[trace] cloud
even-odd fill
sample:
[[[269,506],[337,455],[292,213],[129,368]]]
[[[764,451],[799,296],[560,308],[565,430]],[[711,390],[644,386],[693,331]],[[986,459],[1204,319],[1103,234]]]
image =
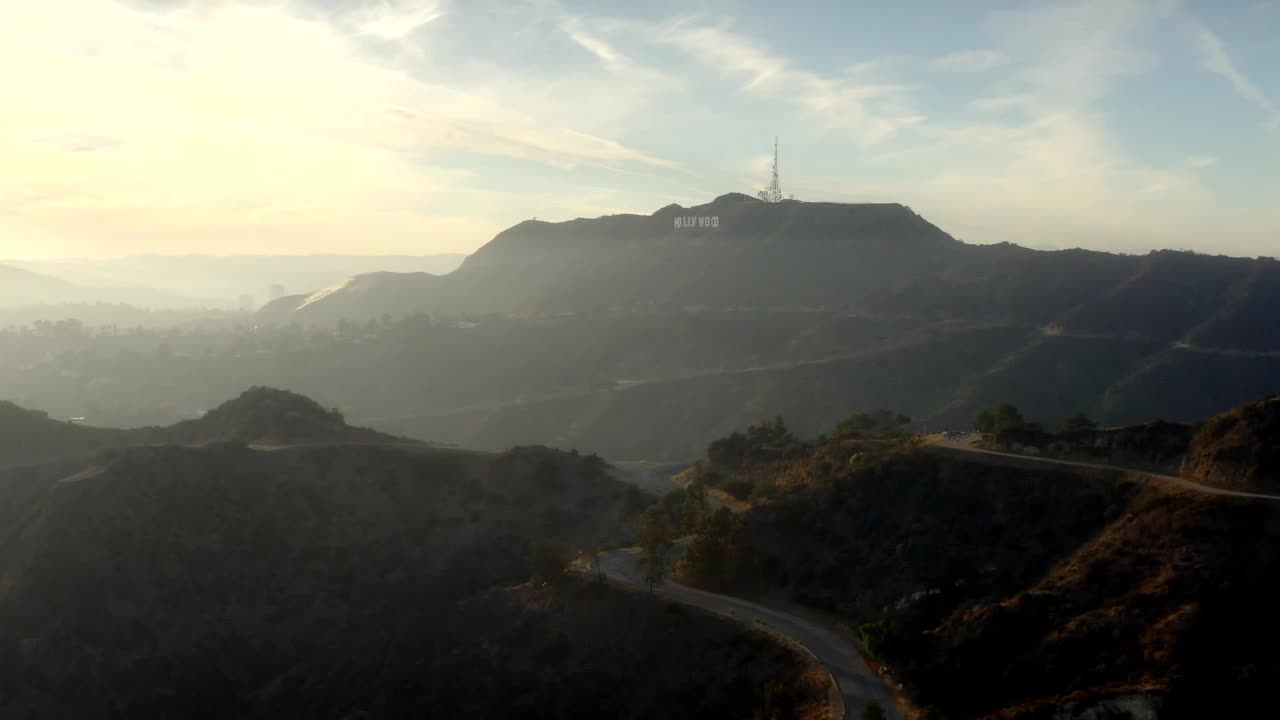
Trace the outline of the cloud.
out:
[[[917,129],[918,142],[896,144],[872,154],[861,163],[865,180],[851,182],[847,177],[810,178],[796,193],[828,199],[906,202],[956,235],[970,241],[1100,247],[1186,247],[1211,239],[1241,251],[1261,244],[1280,227],[1277,214],[1233,208],[1230,235],[1217,228],[1228,205],[1205,184],[1204,169],[1217,162],[1212,155],[1174,155],[1163,161],[1138,158],[1111,133],[1109,112],[1120,84],[1138,78],[1161,61],[1154,51],[1153,30],[1175,26],[1178,19],[1163,3],[1087,2],[1045,4],[1033,10],[997,14],[988,21],[1000,52],[1010,58],[1010,67],[999,80],[996,93],[969,101],[970,115],[924,125]]]
[[[974,50],[953,53],[930,60],[929,65],[932,69],[948,72],[970,73],[987,71],[1009,64],[1009,57],[1000,51],[990,50]]]
[[[641,65],[619,51],[608,42],[586,29],[583,19],[578,17],[569,17],[561,20],[561,29],[573,42],[596,58],[613,76],[639,90],[650,89],[668,92],[677,92],[683,90],[683,83],[677,78],[654,68]]]
[[[509,194],[494,200],[493,180],[452,170],[466,158],[492,158],[554,169],[647,167],[666,173],[675,164],[609,136],[595,115],[604,104],[630,111],[606,82],[582,84],[589,97],[569,109],[555,90],[512,74],[489,83],[459,82],[434,66],[404,67],[363,51],[346,16],[292,15],[292,3],[194,3],[157,8],[95,0],[47,0],[4,11],[0,24],[0,65],[40,69],[8,76],[0,104],[0,192],[0,254],[18,256],[61,246],[65,254],[258,250],[271,246],[284,253],[344,249],[355,238],[372,239],[383,252],[472,249],[500,230],[506,218],[520,218],[533,200]],[[425,21],[425,5],[372,19],[383,40]]]
[[[1176,7],[1174,0],[1079,0],[1034,6],[994,14],[986,24],[995,36],[1003,42],[1003,50],[1012,60],[1012,77],[1038,92],[1044,101],[1060,106],[1088,104],[1106,96],[1115,82],[1143,74],[1155,66],[1154,53],[1135,40],[1141,35],[1150,32],[1161,20],[1170,16]]]
[[[887,141],[900,131],[921,124],[924,117],[910,109],[906,89],[896,84],[875,82],[865,79],[859,69],[845,75],[824,75],[800,68],[748,37],[717,26],[705,25],[688,19],[647,27],[647,35],[657,45],[675,47],[724,77],[736,80],[742,93],[781,100],[796,107],[827,128],[846,131],[865,144],[873,145]]]
[[[435,0],[412,0],[408,2],[392,2],[385,0],[374,7],[358,12],[357,29],[360,34],[372,36],[390,40],[401,39],[427,24],[439,18],[444,14],[441,4]]]
[[[1218,35],[1202,26],[1197,26],[1193,32],[1206,69],[1211,72],[1225,79],[1239,96],[1259,107],[1267,116],[1267,125],[1273,129],[1280,130],[1280,107],[1273,101],[1235,65]]]

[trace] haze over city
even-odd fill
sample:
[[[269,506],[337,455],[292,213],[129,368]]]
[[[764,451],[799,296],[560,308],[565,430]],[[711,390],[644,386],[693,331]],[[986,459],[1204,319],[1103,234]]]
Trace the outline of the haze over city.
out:
[[[145,253],[420,254],[473,251],[504,228],[530,217],[561,220],[701,203],[728,191],[754,192],[766,183],[772,139],[781,136],[784,190],[806,200],[901,202],[968,242],[1136,251],[1165,247],[1247,256],[1274,255],[1280,235],[1280,80],[1279,3],[1148,0],[1034,3],[788,4],[722,1],[645,3],[248,0],[44,0],[0,9],[0,60],[7,68],[0,97],[0,258],[99,257]]]

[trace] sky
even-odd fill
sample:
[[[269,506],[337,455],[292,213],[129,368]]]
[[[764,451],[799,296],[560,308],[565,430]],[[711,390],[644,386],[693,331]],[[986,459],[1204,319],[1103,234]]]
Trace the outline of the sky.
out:
[[[782,189],[803,201],[901,202],[963,241],[1140,252],[1160,247],[1245,256],[1280,255],[1280,0],[1064,0],[1060,2],[813,2],[484,0],[42,0],[5,3],[0,18],[0,258],[100,257],[139,254],[423,254],[473,251],[504,228],[531,217],[559,220],[700,204],[731,191],[754,193],[767,184],[773,141],[779,137]]]

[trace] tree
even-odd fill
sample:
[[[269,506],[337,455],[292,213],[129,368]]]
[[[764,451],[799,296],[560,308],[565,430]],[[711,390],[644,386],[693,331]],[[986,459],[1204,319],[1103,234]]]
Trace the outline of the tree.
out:
[[[846,418],[836,425],[835,433],[837,437],[848,437],[852,438],[869,437],[897,437],[903,435],[905,427],[912,421],[908,416],[896,413],[887,409],[880,409],[870,413],[857,413]]]
[[[681,529],[686,533],[697,533],[708,517],[709,511],[706,489],[701,480],[695,479],[685,488],[685,498],[680,523]]]
[[[1092,430],[1098,427],[1096,423],[1083,413],[1077,413],[1065,419],[1059,428],[1059,432],[1066,433],[1071,433]]]
[[[700,581],[716,586],[724,586],[733,574],[733,557],[736,521],[731,511],[723,506],[711,515],[691,541],[684,559],[684,566],[688,574]]]
[[[786,426],[781,416],[776,416],[770,420],[763,420],[749,427],[746,434],[752,444],[758,446],[785,448],[797,442],[795,437]]]
[[[886,715],[882,705],[879,701],[873,700],[864,705],[860,715],[861,720],[885,720]]]
[[[995,435],[997,439],[1003,442],[1013,438],[1029,435],[1038,435],[1040,431],[1025,421],[1020,411],[1014,406],[1008,403],[1001,403],[990,409],[981,411],[975,419],[975,430],[981,433]]]
[[[670,525],[674,528],[679,528],[682,524],[688,496],[688,489],[681,487],[677,487],[664,495],[659,501],[660,506],[665,514]]]
[[[555,583],[561,580],[564,576],[573,555],[568,546],[558,540],[546,539],[533,544],[530,550],[530,560],[531,580],[538,586]]]
[[[667,559],[674,536],[666,511],[660,505],[652,505],[641,518],[637,529],[646,569],[646,581],[652,594],[657,585],[663,582],[668,572]]]

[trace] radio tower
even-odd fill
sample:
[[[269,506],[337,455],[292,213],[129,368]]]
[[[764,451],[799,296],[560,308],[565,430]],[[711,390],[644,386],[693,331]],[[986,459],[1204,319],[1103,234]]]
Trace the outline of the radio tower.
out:
[[[772,175],[771,182],[767,190],[758,191],[758,198],[765,202],[775,203],[783,201],[783,196],[780,186],[778,167],[778,146],[777,137],[775,137],[775,151],[772,166]]]

